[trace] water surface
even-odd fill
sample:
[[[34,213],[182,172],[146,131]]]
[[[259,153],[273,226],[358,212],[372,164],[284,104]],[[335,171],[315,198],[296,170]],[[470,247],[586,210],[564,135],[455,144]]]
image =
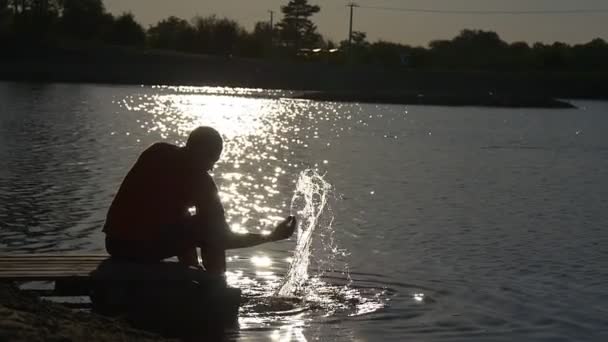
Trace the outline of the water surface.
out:
[[[243,341],[276,339],[305,341],[450,340],[571,340],[602,341],[608,338],[608,231],[608,139],[608,102],[574,101],[580,109],[566,110],[464,108],[327,103],[283,98],[281,93],[253,89],[0,83],[0,183],[0,249],[4,252],[98,252],[103,250],[101,227],[112,196],[137,155],[151,143],[161,140],[181,144],[193,126],[214,125],[226,137],[226,152],[213,172],[234,231],[266,231],[290,211],[297,180],[304,170],[316,170],[330,186],[327,208],[320,217],[311,249],[309,293],[306,302],[276,303],[267,300],[279,287],[291,262],[295,239],[229,254],[229,281],[250,297],[241,314],[239,331],[230,336]]]

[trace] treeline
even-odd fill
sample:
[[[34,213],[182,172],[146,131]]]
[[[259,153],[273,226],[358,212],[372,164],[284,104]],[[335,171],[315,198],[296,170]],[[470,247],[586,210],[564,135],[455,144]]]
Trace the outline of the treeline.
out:
[[[131,12],[114,16],[105,10],[102,0],[0,0],[0,39],[3,45],[46,43],[93,44],[104,44],[208,54],[257,58],[300,59],[332,64],[356,64],[418,69],[467,70],[532,70],[587,71],[608,70],[608,42],[598,38],[584,44],[570,45],[558,42],[551,44],[538,43],[531,45],[524,42],[506,43],[495,32],[476,30],[464,30],[453,39],[432,41],[428,47],[416,47],[384,41],[369,42],[364,32],[353,32],[352,44],[345,40],[337,44],[319,34],[311,18],[322,9],[318,6],[309,4],[307,0],[290,0],[281,8],[284,18],[273,28],[266,22],[259,22],[249,31],[235,21],[214,16],[196,17],[189,21],[174,17],[169,17],[146,29],[136,22]]]
[[[69,41],[76,42],[92,42],[136,46],[145,46],[146,32],[142,26],[135,21],[133,15],[128,13],[115,17],[106,11],[101,0],[0,0],[0,38],[5,42],[20,43],[25,45],[41,43]]]
[[[608,43],[599,37],[585,44],[570,45],[558,42],[551,44],[537,43],[530,45],[525,42],[508,43],[502,40],[496,32],[477,30],[462,30],[460,34],[451,40],[438,40],[430,42],[428,48],[410,46],[384,41],[379,41],[372,43],[367,41],[364,33],[354,31],[351,55],[355,63],[393,65],[404,65],[412,68],[423,69],[476,70],[540,70],[563,71],[587,71],[608,70]],[[342,42],[342,48],[347,49],[347,42]]]
[[[0,0],[0,39],[3,43],[22,44],[28,45],[38,43],[64,43],[88,45],[92,43],[98,43],[145,48],[174,50],[184,52],[251,57],[258,58],[267,57],[272,54],[287,57],[296,55],[295,51],[303,47],[324,45],[322,38],[316,31],[316,27],[308,18],[321,9],[317,6],[308,4],[306,0],[291,0],[283,9],[284,19],[273,28],[266,22],[258,22],[252,31],[248,31],[236,21],[225,18],[219,18],[214,15],[203,17],[198,16],[189,21],[171,16],[146,29],[135,21],[133,14],[127,12],[116,17],[107,12],[101,0]]]

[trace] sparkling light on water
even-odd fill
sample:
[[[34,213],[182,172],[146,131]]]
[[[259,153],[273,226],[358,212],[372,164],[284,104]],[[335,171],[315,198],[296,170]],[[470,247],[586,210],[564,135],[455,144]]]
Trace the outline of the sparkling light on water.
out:
[[[332,187],[319,170],[333,164],[328,158],[310,156],[308,151],[311,145],[322,139],[319,126],[328,127],[330,134],[340,136],[345,128],[337,124],[338,119],[355,123],[351,110],[340,109],[343,104],[328,104],[284,98],[278,93],[249,89],[197,87],[154,87],[153,91],[120,99],[117,103],[136,116],[140,131],[136,136],[144,138],[142,144],[154,143],[159,138],[181,146],[191,130],[200,125],[211,126],[219,130],[225,140],[224,151],[212,174],[217,183],[231,229],[238,233],[254,232],[268,234],[277,223],[290,213],[296,215],[299,221],[295,247],[291,241],[261,246],[257,248],[228,254],[227,282],[232,286],[240,288],[246,301],[241,308],[239,320],[240,331],[268,329],[270,339],[282,341],[292,340],[305,341],[306,328],[319,318],[340,315],[344,317],[361,315],[373,312],[384,306],[383,298],[368,295],[351,286],[346,268],[340,274],[340,265],[334,263],[335,257],[344,255],[333,240],[332,215],[329,199],[334,197]],[[324,271],[337,269],[338,285],[323,279]],[[322,144],[328,148],[334,145]]]

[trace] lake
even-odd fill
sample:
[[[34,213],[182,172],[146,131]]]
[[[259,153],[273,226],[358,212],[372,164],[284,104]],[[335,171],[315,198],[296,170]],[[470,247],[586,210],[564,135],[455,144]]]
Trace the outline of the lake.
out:
[[[30,252],[103,252],[103,234],[101,230],[107,209],[121,181],[141,151],[158,140],[181,144],[191,129],[199,125],[213,126],[226,137],[225,153],[213,172],[233,231],[264,232],[284,216],[303,213],[294,198],[297,182],[313,174],[323,184],[326,206],[314,223],[307,289],[300,302],[283,309],[264,301],[279,288],[292,260],[296,239],[228,253],[228,283],[240,287],[250,300],[242,308],[238,329],[229,337],[241,341],[353,341],[474,341],[603,341],[608,339],[608,106],[608,102],[572,101],[579,109],[556,110],[386,105],[321,102],[291,99],[288,92],[230,88],[0,83],[0,200],[0,248],[3,253]]]

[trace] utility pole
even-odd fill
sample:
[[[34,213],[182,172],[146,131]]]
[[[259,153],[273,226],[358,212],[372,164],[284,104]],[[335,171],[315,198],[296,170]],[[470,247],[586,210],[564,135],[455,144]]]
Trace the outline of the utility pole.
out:
[[[274,11],[272,10],[267,11],[270,13],[270,22],[269,27],[270,45],[271,49],[274,45]]]
[[[356,3],[352,2],[346,7],[350,7],[350,16],[349,33],[349,37],[348,42],[349,54],[351,49],[352,44],[352,40],[353,24],[353,15],[354,9],[355,7],[359,7]]]
[[[273,22],[274,24],[274,11],[272,10],[267,11],[270,13],[270,27],[271,31],[272,31],[274,27]]]

